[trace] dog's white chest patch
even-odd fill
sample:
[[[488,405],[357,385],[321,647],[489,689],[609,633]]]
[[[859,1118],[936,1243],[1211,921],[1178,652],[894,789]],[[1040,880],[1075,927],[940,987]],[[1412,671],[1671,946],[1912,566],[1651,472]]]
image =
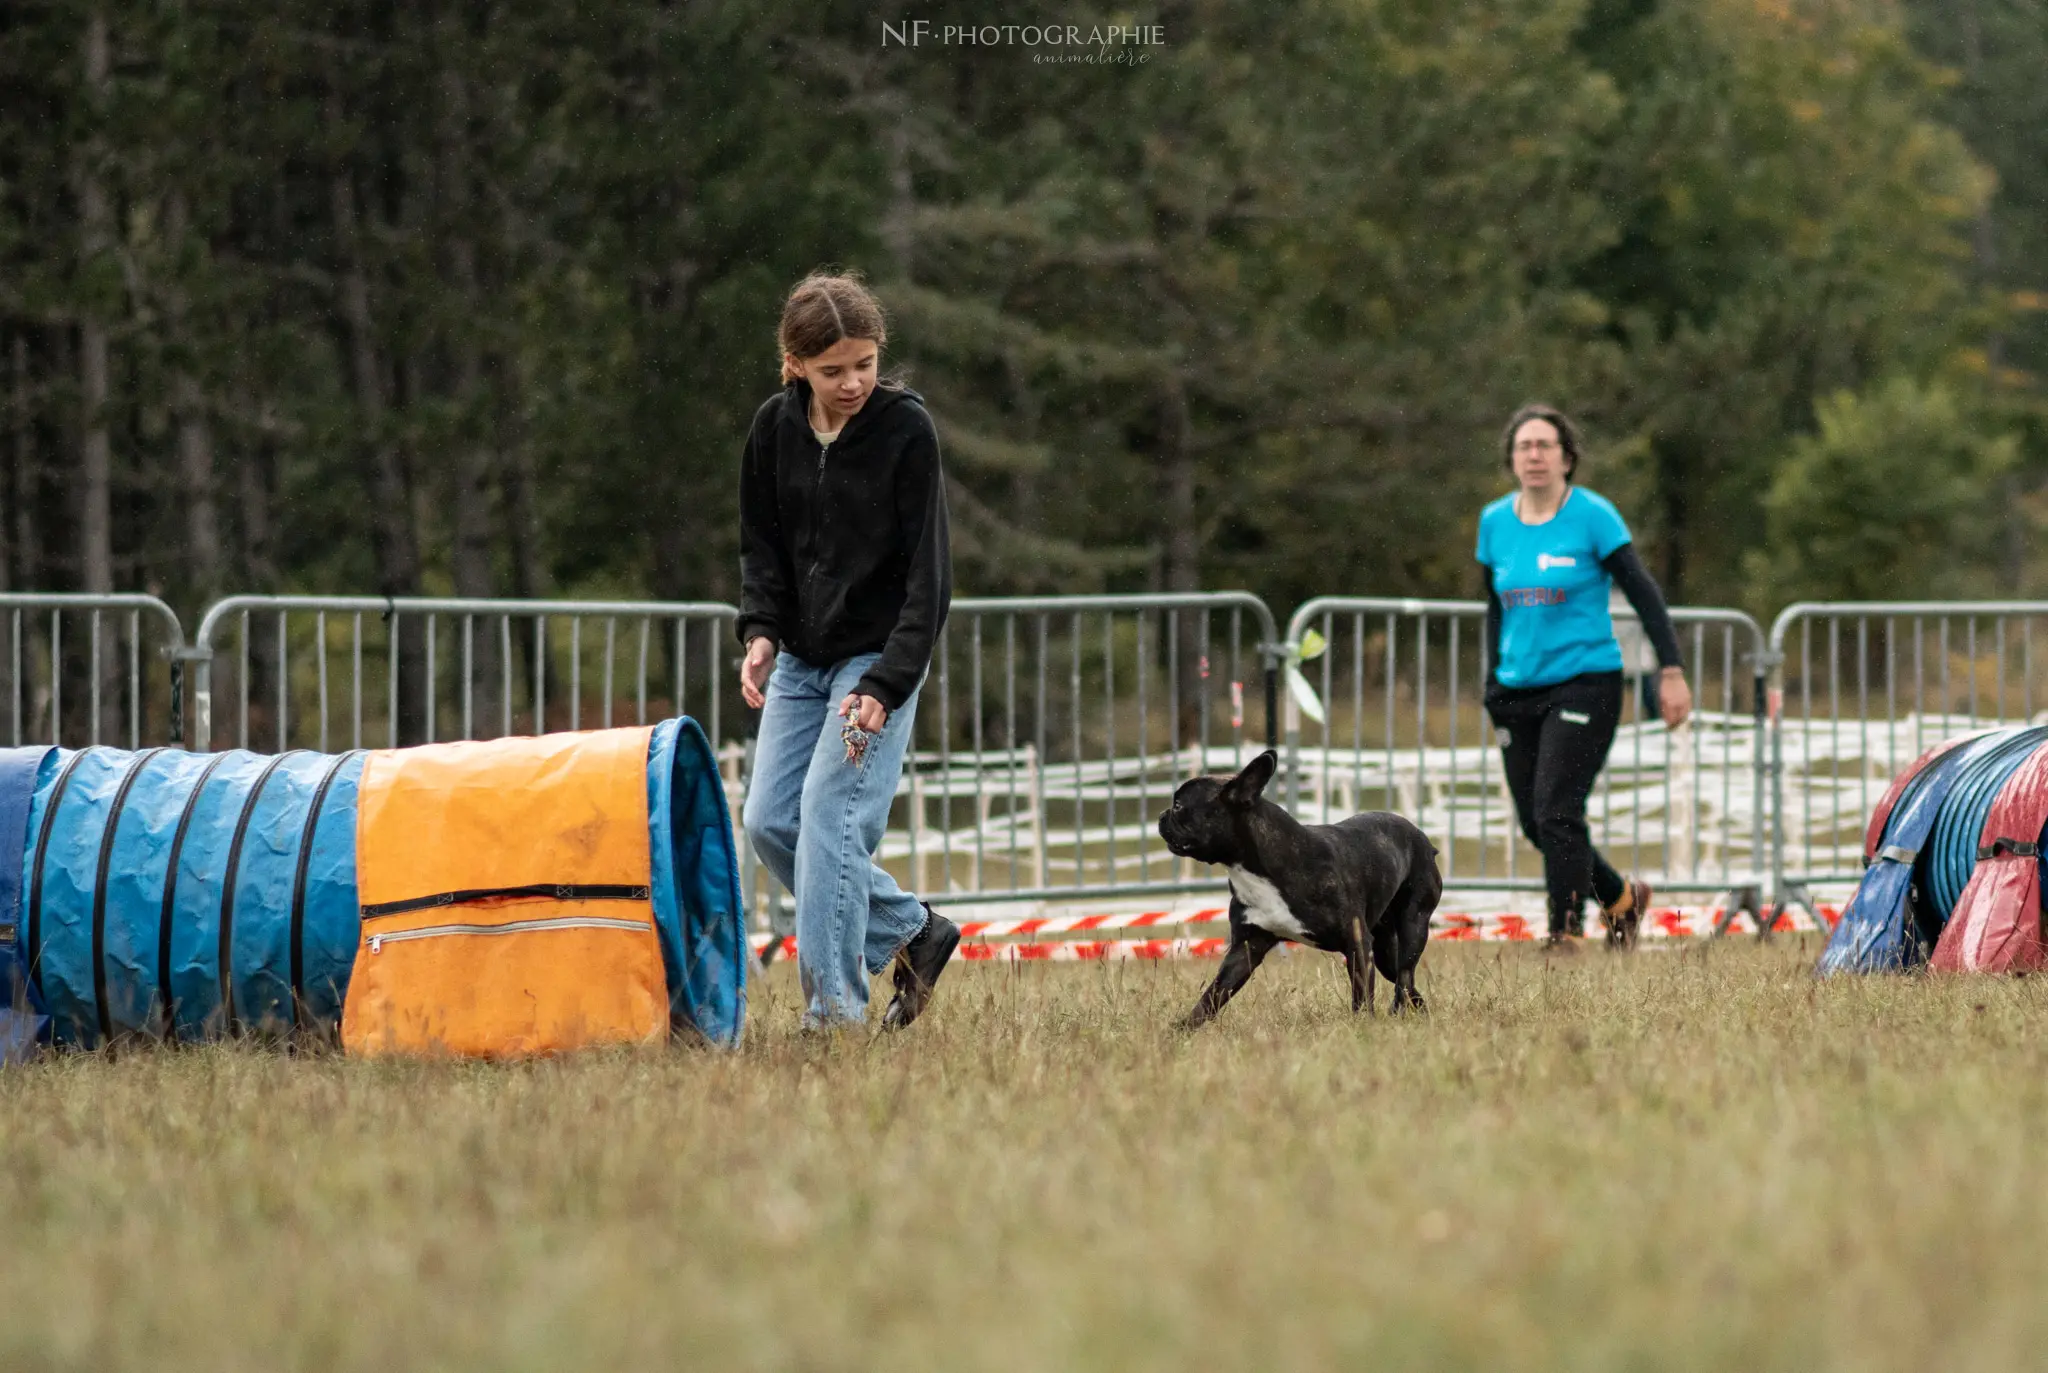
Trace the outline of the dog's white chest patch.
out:
[[[1243,903],[1248,921],[1281,938],[1301,943],[1310,943],[1308,932],[1293,914],[1276,886],[1267,878],[1250,872],[1242,867],[1233,865],[1229,870],[1230,885],[1237,898]]]

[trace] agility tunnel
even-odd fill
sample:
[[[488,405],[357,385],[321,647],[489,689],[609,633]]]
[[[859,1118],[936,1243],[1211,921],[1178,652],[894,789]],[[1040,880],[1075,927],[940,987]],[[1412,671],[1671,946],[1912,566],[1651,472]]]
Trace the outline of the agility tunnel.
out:
[[[2048,965],[2042,931],[2042,835],[2048,823],[2048,727],[2013,727],[1945,741],[1918,758],[1895,778],[1869,820],[1865,837],[1865,873],[1815,970],[1821,975],[1909,970],[1923,965],[1945,970],[2024,971]]]
[[[0,1046],[17,1054],[33,1039],[88,1048],[134,1034],[187,1041],[249,1033],[338,1032],[348,1052],[435,1052],[496,1058],[688,1032],[716,1044],[736,1043],[744,1023],[747,952],[734,842],[716,759],[698,724],[684,717],[647,727],[340,754],[29,749],[0,750],[0,992],[12,991]]]

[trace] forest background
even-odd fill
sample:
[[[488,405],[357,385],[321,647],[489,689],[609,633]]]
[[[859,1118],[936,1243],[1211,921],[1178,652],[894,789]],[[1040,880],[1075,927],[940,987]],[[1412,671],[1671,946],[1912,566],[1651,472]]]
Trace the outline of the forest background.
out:
[[[1619,502],[1673,600],[1770,610],[1790,598],[2048,593],[2048,13],[2043,0],[1190,0],[1141,11],[934,5],[903,13],[778,1],[12,0],[0,10],[0,577],[10,589],[154,590],[186,612],[225,591],[736,598],[736,461],[750,413],[776,385],[775,321],[783,292],[820,264],[865,270],[893,312],[891,360],[931,402],[946,449],[962,593],[1249,588],[1283,609],[1312,594],[1472,594],[1475,512],[1505,486],[1496,433],[1514,404],[1542,397],[1579,415],[1592,442],[1583,477]],[[1062,49],[936,42],[944,24],[1158,25],[1162,40],[1109,63],[1050,62]],[[913,17],[931,26],[917,45],[891,39]]]

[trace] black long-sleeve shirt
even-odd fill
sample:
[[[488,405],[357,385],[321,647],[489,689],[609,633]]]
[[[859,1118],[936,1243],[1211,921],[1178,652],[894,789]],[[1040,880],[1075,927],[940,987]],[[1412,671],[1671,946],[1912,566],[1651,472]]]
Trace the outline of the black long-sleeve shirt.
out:
[[[854,688],[895,711],[919,685],[950,607],[951,571],[944,477],[934,425],[919,396],[908,389],[878,386],[826,450],[810,428],[810,387],[798,380],[760,406],[743,452],[740,496],[742,593],[736,633],[742,643],[761,635],[807,662],[825,666],[868,651],[882,654]]]
[[[1660,667],[1683,667],[1682,652],[1661,589],[1642,562],[1631,542],[1617,548],[1601,561],[1601,565],[1632,606],[1656,654]],[[1486,587],[1487,604],[1486,639],[1493,665],[1499,664],[1503,606],[1489,576]]]

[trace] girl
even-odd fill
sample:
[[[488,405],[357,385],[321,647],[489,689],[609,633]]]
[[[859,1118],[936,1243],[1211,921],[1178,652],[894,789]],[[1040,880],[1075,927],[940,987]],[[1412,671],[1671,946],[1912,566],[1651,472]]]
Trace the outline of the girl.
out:
[[[763,712],[742,823],[758,856],[795,897],[798,956],[807,1031],[840,1028],[864,1022],[871,976],[893,965],[894,994],[882,1023],[900,1029],[918,1018],[959,939],[958,928],[905,891],[874,862],[912,734],[918,691],[950,605],[951,577],[944,481],[934,426],[918,394],[876,373],[886,331],[881,304],[856,277],[813,273],[786,300],[779,331],[784,389],[759,407],[743,453],[740,497],[742,602],[736,633],[746,649],[740,673],[743,699]]]
[[[1622,708],[1622,656],[1609,613],[1609,585],[1621,587],[1659,658],[1659,711],[1668,728],[1682,724],[1692,710],[1679,647],[1663,597],[1633,548],[1628,528],[1611,502],[1573,484],[1580,451],[1578,434],[1566,416],[1549,406],[1525,405],[1510,419],[1503,436],[1504,458],[1520,489],[1485,506],[1479,521],[1476,558],[1488,574],[1487,642],[1493,647],[1485,705],[1498,730],[1506,775],[1522,830],[1543,854],[1548,898],[1548,948],[1568,951],[1583,928],[1583,902],[1590,893],[1602,904],[1609,946],[1632,947],[1652,889],[1638,878],[1624,879],[1592,845],[1586,818],[1586,801],[1613,741]]]

